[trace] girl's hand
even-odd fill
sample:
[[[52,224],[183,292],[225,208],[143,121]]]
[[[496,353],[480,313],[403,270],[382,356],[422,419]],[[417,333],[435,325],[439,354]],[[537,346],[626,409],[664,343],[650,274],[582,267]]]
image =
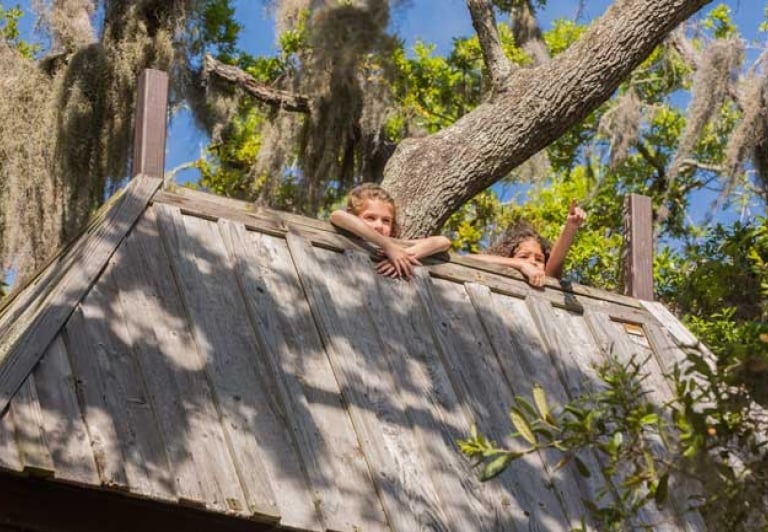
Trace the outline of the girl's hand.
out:
[[[530,285],[536,287],[540,287],[544,286],[546,278],[544,270],[532,264],[528,263],[523,263],[519,268],[520,272],[527,278]]]
[[[381,248],[386,256],[386,259],[378,263],[376,267],[377,271],[383,275],[394,277],[402,277],[409,280],[413,277],[413,265],[422,265],[413,255],[397,245],[393,243]]]
[[[572,200],[570,205],[568,214],[566,219],[566,223],[576,228],[579,228],[585,222],[586,218],[586,212],[577,205],[576,200]]]

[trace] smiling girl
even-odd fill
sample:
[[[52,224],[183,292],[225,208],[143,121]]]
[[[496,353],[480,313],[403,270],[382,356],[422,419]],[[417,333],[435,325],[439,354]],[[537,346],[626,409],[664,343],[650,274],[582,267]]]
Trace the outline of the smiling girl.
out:
[[[452,243],[444,236],[431,236],[423,239],[405,240],[395,240],[399,233],[396,220],[396,207],[393,199],[384,189],[374,183],[365,183],[351,190],[349,194],[346,210],[337,210],[331,214],[330,221],[334,226],[344,229],[379,247],[383,258],[376,265],[376,270],[382,275],[410,279],[413,275],[413,267],[421,264],[419,259],[447,250]]]

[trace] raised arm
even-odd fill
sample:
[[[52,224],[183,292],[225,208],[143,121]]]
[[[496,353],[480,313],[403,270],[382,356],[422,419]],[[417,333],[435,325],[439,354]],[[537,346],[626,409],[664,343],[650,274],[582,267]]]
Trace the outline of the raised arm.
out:
[[[561,233],[554,245],[552,246],[549,259],[545,267],[545,272],[547,276],[555,277],[559,279],[562,275],[565,258],[574,240],[579,228],[586,221],[586,213],[577,204],[575,200],[572,200],[569,209],[565,224]]]

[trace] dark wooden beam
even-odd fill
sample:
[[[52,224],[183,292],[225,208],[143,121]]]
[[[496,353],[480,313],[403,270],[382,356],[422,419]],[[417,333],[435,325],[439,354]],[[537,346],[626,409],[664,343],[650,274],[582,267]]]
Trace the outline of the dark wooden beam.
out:
[[[654,296],[653,289],[653,227],[651,197],[635,194],[630,194],[625,201],[624,254],[624,288],[625,294],[643,300],[652,301]]]
[[[132,497],[118,492],[74,486],[54,481],[23,477],[0,473],[0,530],[23,531],[80,532],[133,532],[139,530],[143,532],[192,531],[245,532],[262,532],[286,530],[272,524],[210,512],[202,509]]]
[[[145,69],[140,76],[138,82],[138,92],[134,132],[134,145],[131,177],[141,174],[153,177],[162,178],[164,173],[168,100],[168,75],[163,71],[151,69]]]

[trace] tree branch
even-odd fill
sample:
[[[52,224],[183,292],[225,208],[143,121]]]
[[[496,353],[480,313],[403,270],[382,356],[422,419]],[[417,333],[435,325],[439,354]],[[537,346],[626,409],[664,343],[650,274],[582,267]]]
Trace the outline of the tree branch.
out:
[[[537,22],[530,0],[525,0],[514,4],[511,11],[512,21],[512,29],[516,44],[524,50],[533,60],[534,66],[538,66],[546,63],[550,61],[550,56],[540,28]]]
[[[407,238],[437,231],[457,208],[479,192],[506,176],[514,168],[558,138],[609,98],[620,84],[676,26],[701,8],[710,0],[617,0],[577,42],[546,64],[534,69],[515,69],[505,83],[505,90],[496,92],[490,99],[465,115],[452,125],[430,136],[402,141],[386,166],[382,185],[391,192],[400,206],[399,220]]]
[[[502,47],[491,3],[487,0],[467,0],[467,4],[471,17],[473,26],[477,34],[483,55],[484,62],[489,72],[493,88],[497,91],[503,88],[506,81],[513,69],[513,64],[506,56]]]
[[[221,79],[236,85],[243,89],[246,93],[259,101],[286,111],[310,114],[310,101],[308,97],[290,92],[272,88],[258,81],[238,67],[221,63],[207,53],[204,58],[203,79],[212,74]]]

